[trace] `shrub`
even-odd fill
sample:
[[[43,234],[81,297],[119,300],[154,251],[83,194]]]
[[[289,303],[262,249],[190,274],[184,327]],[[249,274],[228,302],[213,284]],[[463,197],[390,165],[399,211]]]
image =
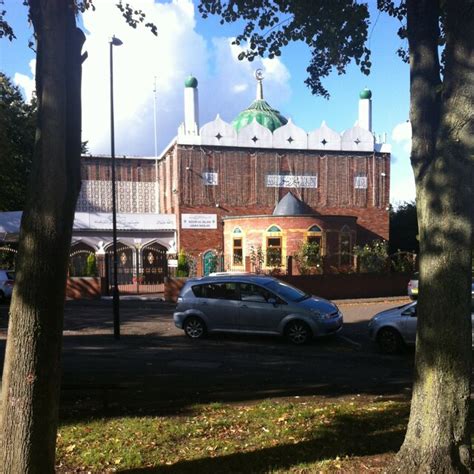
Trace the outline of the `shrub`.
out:
[[[178,255],[178,260],[176,274],[177,277],[185,277],[189,276],[189,265],[186,253],[185,254],[184,250],[180,250],[179,254]]]
[[[96,257],[94,253],[90,253],[92,254],[89,254],[86,260],[86,263],[85,276],[93,277],[97,276],[97,270]]]
[[[320,251],[320,246],[315,242],[304,242],[293,256],[300,274],[304,275],[322,273],[322,257]]]
[[[354,253],[357,257],[359,271],[363,273],[381,273],[387,270],[388,256],[388,245],[386,241],[375,240],[370,244],[366,244],[362,247],[358,246],[354,247]]]
[[[391,261],[392,267],[395,272],[406,273],[413,273],[415,270],[416,254],[409,252],[404,252],[399,250],[399,251],[391,256]]]
[[[253,268],[256,273],[261,273],[264,260],[264,255],[261,247],[254,248],[256,247],[251,246],[249,255]]]

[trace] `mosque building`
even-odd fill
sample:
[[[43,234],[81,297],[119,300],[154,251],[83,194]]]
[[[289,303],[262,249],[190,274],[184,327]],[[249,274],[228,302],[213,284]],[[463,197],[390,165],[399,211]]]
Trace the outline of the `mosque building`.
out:
[[[215,120],[199,127],[198,81],[193,77],[186,78],[184,96],[184,122],[178,130],[178,134],[158,160],[159,203],[161,212],[176,215],[178,247],[201,261],[204,274],[211,267],[216,255],[223,255],[223,269],[248,270],[248,257],[259,248],[264,256],[263,271],[279,266],[285,272],[288,257],[296,253],[304,241],[319,243],[321,253],[335,267],[349,264],[353,247],[378,239],[388,240],[389,220],[390,146],[376,142],[372,130],[371,90],[365,89],[360,93],[358,121],[355,126],[340,134],[323,123],[319,128],[307,134],[264,100],[262,73],[257,71],[257,98],[229,124],[217,116]]]
[[[161,283],[170,265],[176,265],[176,255],[181,249],[195,260],[198,275],[217,270],[252,271],[251,257],[259,252],[263,259],[262,270],[279,269],[287,272],[288,258],[296,253],[304,242],[317,242],[322,257],[334,268],[349,265],[352,248],[379,239],[388,240],[389,225],[390,146],[375,138],[372,128],[372,93],[367,88],[360,93],[357,124],[342,133],[335,132],[323,122],[318,129],[306,132],[273,108],[264,98],[262,72],[256,71],[257,98],[229,124],[218,117],[200,127],[199,113],[198,80],[190,75],[184,82],[184,120],[176,136],[159,157],[125,157],[116,159],[116,183],[120,281],[124,286],[142,275],[141,283]],[[112,239],[111,158],[102,156],[83,156],[82,161],[82,187],[76,210],[71,257],[76,266],[84,265],[87,255],[93,253],[105,260],[105,274],[110,276]],[[19,216],[7,215],[4,220],[10,223],[19,222]],[[15,235],[15,230],[3,229],[4,234]]]

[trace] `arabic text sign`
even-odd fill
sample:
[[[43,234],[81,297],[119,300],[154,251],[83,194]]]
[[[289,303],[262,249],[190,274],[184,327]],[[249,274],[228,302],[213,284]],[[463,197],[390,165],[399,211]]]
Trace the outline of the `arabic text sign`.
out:
[[[266,175],[266,187],[293,188],[318,188],[318,176],[304,175],[296,176],[298,175]]]

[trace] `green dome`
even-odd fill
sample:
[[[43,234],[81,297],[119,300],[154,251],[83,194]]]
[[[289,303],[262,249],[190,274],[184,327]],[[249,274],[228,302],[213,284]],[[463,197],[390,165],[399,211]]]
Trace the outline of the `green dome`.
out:
[[[185,80],[185,87],[193,88],[197,88],[198,84],[198,83],[197,79],[194,76],[190,75]]]
[[[372,91],[367,88],[366,88],[362,90],[359,95],[360,99],[371,99],[372,95]]]
[[[267,128],[272,132],[288,122],[286,118],[281,115],[279,111],[274,109],[263,99],[257,99],[246,109],[239,114],[232,123],[232,124],[237,131],[256,120],[261,125]]]

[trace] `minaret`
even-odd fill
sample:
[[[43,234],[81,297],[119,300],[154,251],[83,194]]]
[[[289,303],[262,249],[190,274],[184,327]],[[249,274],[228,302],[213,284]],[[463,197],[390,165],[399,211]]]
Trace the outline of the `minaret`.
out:
[[[184,102],[184,135],[199,135],[199,114],[198,87],[198,82],[196,78],[191,75],[185,79]]]
[[[359,97],[360,97],[359,104],[359,116],[358,123],[360,127],[367,130],[371,132],[372,130],[372,101],[371,103],[372,92],[367,88],[366,88],[360,92]]]

